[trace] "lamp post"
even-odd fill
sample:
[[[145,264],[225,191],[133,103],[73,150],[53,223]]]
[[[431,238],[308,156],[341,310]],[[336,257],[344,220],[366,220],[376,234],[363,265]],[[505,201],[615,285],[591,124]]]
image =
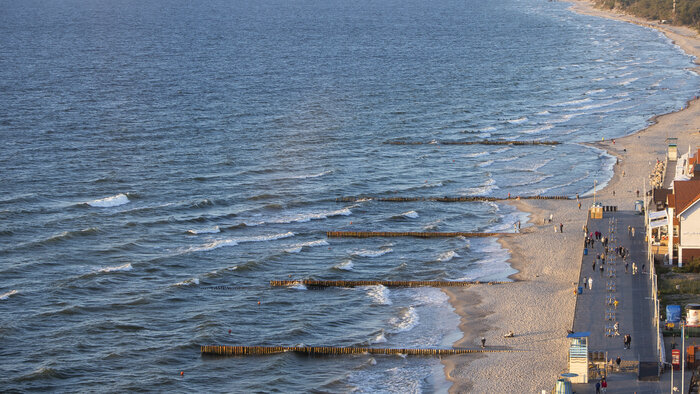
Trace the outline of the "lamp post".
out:
[[[682,342],[682,349],[681,370],[681,393],[684,393],[684,383],[685,361],[685,322],[681,320]]]

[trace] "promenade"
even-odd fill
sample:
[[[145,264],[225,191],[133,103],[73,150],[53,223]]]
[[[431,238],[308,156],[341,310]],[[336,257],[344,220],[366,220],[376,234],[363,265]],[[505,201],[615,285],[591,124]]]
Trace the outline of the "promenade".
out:
[[[615,367],[608,370],[609,392],[656,393],[668,390],[667,384],[656,379],[658,362],[656,329],[653,325],[654,306],[651,297],[651,284],[644,237],[644,216],[632,211],[604,212],[604,219],[588,219],[588,233],[598,232],[609,238],[607,258],[602,272],[598,263],[593,271],[596,256],[604,253],[605,249],[601,240],[595,240],[593,247],[588,247],[587,253],[582,256],[579,284],[584,287],[583,293],[577,296],[573,327],[575,332],[590,331],[589,352],[604,352],[608,361],[614,360],[619,356],[622,361],[620,370]],[[574,384],[574,391],[578,393],[594,393],[597,379],[591,377],[588,384]],[[615,250],[620,246],[626,248],[630,253],[623,259]],[[631,337],[631,349],[624,349],[623,338],[628,333]],[[592,288],[583,285],[584,278],[592,278]],[[633,262],[637,267],[637,272],[633,274]],[[634,229],[634,237],[627,227]],[[629,265],[626,273],[625,261]],[[619,325],[616,333],[615,322]]]

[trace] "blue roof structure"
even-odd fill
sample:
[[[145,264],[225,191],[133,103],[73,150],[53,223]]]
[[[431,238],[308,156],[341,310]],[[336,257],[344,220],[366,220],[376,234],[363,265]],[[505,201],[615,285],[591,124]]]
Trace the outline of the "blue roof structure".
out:
[[[567,338],[579,338],[588,337],[590,336],[590,332],[588,331],[584,332],[577,332],[571,333],[567,335]]]

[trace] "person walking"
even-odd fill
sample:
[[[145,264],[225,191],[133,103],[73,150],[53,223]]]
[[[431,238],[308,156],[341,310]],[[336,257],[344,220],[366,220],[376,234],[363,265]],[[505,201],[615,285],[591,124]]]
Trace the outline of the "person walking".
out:
[[[553,215],[554,214],[550,213],[549,218],[549,223],[551,223],[553,219]]]
[[[589,277],[588,280],[588,286],[589,290],[592,290],[592,285],[593,281],[592,277]]]
[[[596,264],[595,260],[592,264],[592,271],[595,272]]]
[[[618,372],[620,371],[621,357],[618,355],[615,361],[615,362],[617,366],[617,370]]]
[[[601,387],[602,393],[607,393],[607,383],[606,378],[603,378],[601,381]]]
[[[561,233],[563,233],[563,224],[561,223],[559,224],[560,232]]]
[[[587,278],[585,275],[583,278],[583,285],[584,289],[587,289]]]
[[[482,349],[485,348],[486,339],[485,337],[481,337],[481,347]]]
[[[635,234],[635,229],[636,228],[632,227],[631,232],[631,237],[634,238]]]
[[[626,261],[625,264],[625,273],[628,273],[629,264],[630,263]]]
[[[596,382],[595,387],[596,390],[596,394],[600,394],[600,390],[601,386],[600,380],[599,382]]]

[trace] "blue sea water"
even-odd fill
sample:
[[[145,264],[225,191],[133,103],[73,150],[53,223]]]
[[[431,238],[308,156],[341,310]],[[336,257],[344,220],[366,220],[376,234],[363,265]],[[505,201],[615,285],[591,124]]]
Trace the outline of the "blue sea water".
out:
[[[514,221],[526,218],[508,206],[492,203],[382,202],[335,202],[340,196],[574,195],[609,180],[612,157],[578,143],[623,136],[644,127],[651,116],[679,109],[700,88],[700,78],[689,70],[693,60],[656,31],[618,22],[573,14],[565,3],[540,0],[466,1],[174,1],[1,1],[0,5],[0,192],[0,387],[5,391],[147,391],[414,392],[442,390],[446,387],[438,359],[358,356],[310,358],[290,354],[249,358],[210,359],[199,356],[199,344],[380,346],[399,347],[451,346],[459,320],[441,291],[434,289],[388,289],[380,286],[348,289],[269,288],[270,279],[502,279],[511,274],[506,251],[491,239],[325,239],[327,230],[510,231]],[[558,146],[388,145],[384,141],[468,141],[483,139],[562,141]]]

